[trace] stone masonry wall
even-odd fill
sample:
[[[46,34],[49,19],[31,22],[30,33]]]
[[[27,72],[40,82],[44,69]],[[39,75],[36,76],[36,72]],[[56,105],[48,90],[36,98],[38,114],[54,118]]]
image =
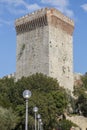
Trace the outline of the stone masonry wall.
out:
[[[17,37],[17,60],[16,64],[17,62],[16,74],[16,78],[18,79],[23,76],[28,76],[37,72],[39,73],[40,72],[48,75],[49,71],[49,66],[48,62],[49,60],[48,53],[49,55],[48,50],[49,50],[48,47],[47,42],[48,44],[48,26],[43,26],[45,27],[38,28],[34,30],[32,30],[23,34],[19,34]],[[24,50],[21,49],[22,47],[24,44],[25,46]],[[24,52],[22,52],[23,54],[21,54],[21,50]],[[20,57],[20,53],[21,55]]]
[[[52,17],[51,19],[49,32],[49,40],[50,38],[49,45],[49,61],[50,59],[49,63],[50,69],[49,75],[56,78],[56,76],[61,86],[63,86],[67,89],[71,89],[69,90],[73,91],[73,41],[71,33],[71,29],[64,27],[64,28],[63,30],[63,26],[59,26],[64,23],[62,22],[61,24],[61,20],[59,24],[58,20],[59,22],[59,19],[56,18],[56,19]]]
[[[37,72],[39,73],[40,72],[47,75],[52,77],[57,78],[59,83],[66,88],[70,89],[72,92],[73,88],[73,49],[72,45],[73,39],[72,37],[74,25],[73,21],[69,19],[69,18],[65,16],[60,12],[55,9],[49,9],[45,8],[47,9],[42,9],[31,14],[25,16],[21,18],[16,20],[15,26],[17,34],[17,48],[16,53],[17,51],[16,60],[17,58],[16,65],[16,79],[18,79],[22,77],[23,76],[28,76],[32,74]]]

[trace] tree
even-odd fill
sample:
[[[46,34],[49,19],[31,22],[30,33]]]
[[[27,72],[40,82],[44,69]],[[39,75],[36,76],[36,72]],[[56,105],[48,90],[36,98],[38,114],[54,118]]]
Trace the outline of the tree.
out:
[[[24,77],[16,82],[14,88],[11,90],[13,91],[12,98],[10,99],[13,103],[13,107],[14,111],[16,111],[21,118],[20,119],[20,124],[23,128],[24,122],[24,117],[25,107],[24,102],[25,104],[22,94],[25,89],[29,89],[32,93],[32,95],[30,99],[29,100],[29,115],[32,119],[32,121],[30,125],[28,126],[32,128],[34,124],[33,119],[34,121],[34,114],[32,110],[33,107],[36,106],[39,108],[39,113],[41,114],[44,124],[44,129],[49,129],[55,127],[56,119],[57,116],[61,114],[62,114],[65,109],[67,105],[67,98],[66,93],[64,89],[60,87],[57,81],[57,80],[42,74],[38,74],[38,73],[28,77]],[[28,122],[30,123],[30,121]],[[53,122],[55,123],[52,123]]]
[[[16,124],[17,124],[18,118],[15,112],[14,114],[11,108],[9,109],[7,109],[0,107],[0,129],[3,130],[13,130],[11,129],[15,128]]]
[[[32,93],[31,99],[30,97],[29,100],[29,126],[31,130],[34,128],[34,116],[33,107],[37,106],[39,109],[39,113],[40,113],[43,120],[44,128],[45,129],[52,129],[56,127],[57,123],[57,117],[63,113],[67,106],[68,102],[66,91],[61,87],[59,85],[57,80],[47,76],[40,73],[40,74],[37,73],[28,77],[23,77],[19,80],[16,82],[14,82],[14,79],[8,79],[7,77],[3,79],[0,80],[0,91],[1,89],[0,98],[0,105],[4,107],[9,109],[11,107],[12,111],[16,113],[19,118],[18,122],[17,120],[17,126],[16,124],[15,130],[23,130],[25,125],[25,102],[23,98],[23,92],[25,89],[29,89]],[[4,101],[5,103],[5,104],[3,103]]]
[[[78,98],[78,99],[76,103],[77,109],[79,114],[81,114],[86,117],[87,117],[87,94],[85,93],[81,94]]]
[[[10,99],[10,95],[12,95],[11,90],[13,87],[14,89],[14,80],[15,79],[6,77],[2,79],[0,79],[0,106],[7,108],[11,107],[12,103],[11,105]],[[12,97],[11,96],[11,98],[12,98]]]
[[[75,87],[74,94],[79,97],[78,98],[76,101],[76,110],[78,114],[82,114],[82,115],[87,117],[87,73],[84,73],[86,74],[81,77],[82,83],[83,84],[79,87]]]
[[[57,125],[58,130],[71,130],[69,129],[73,126],[77,127],[77,125],[72,122],[68,120],[64,120],[66,119],[59,121],[58,126]]]

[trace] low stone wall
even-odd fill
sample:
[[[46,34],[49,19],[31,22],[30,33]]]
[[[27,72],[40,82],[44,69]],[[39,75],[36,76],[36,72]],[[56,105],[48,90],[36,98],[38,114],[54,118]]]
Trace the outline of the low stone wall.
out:
[[[74,123],[78,125],[81,129],[82,130],[86,130],[87,128],[87,118],[86,118],[82,116],[70,116],[72,117],[68,116],[67,115],[66,119],[70,120]]]

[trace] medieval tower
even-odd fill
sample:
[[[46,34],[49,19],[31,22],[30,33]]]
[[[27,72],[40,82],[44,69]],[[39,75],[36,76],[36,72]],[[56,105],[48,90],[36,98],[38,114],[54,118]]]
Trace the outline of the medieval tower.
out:
[[[73,37],[72,37],[74,26],[74,22],[70,19],[57,10],[52,8],[50,9],[45,8],[34,12],[25,16],[22,17],[16,20],[15,25],[17,36],[16,64],[16,79],[18,79],[22,77],[23,76],[28,76],[33,74],[37,72],[40,73],[40,72],[47,75],[57,79],[60,85],[71,90],[72,92],[73,88]]]

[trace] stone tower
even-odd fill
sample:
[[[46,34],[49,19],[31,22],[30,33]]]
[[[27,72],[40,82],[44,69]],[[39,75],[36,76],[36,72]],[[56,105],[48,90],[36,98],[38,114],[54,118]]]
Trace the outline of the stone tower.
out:
[[[40,73],[40,72],[47,75],[57,79],[60,84],[66,88],[70,89],[72,92],[73,88],[73,46],[72,41],[73,43],[73,37],[72,37],[74,26],[74,22],[57,10],[52,8],[50,9],[47,8],[39,10],[27,15],[20,18],[15,21],[15,25],[17,36],[16,64],[16,79],[18,79],[22,77],[23,76],[28,76],[33,74],[37,72]]]

